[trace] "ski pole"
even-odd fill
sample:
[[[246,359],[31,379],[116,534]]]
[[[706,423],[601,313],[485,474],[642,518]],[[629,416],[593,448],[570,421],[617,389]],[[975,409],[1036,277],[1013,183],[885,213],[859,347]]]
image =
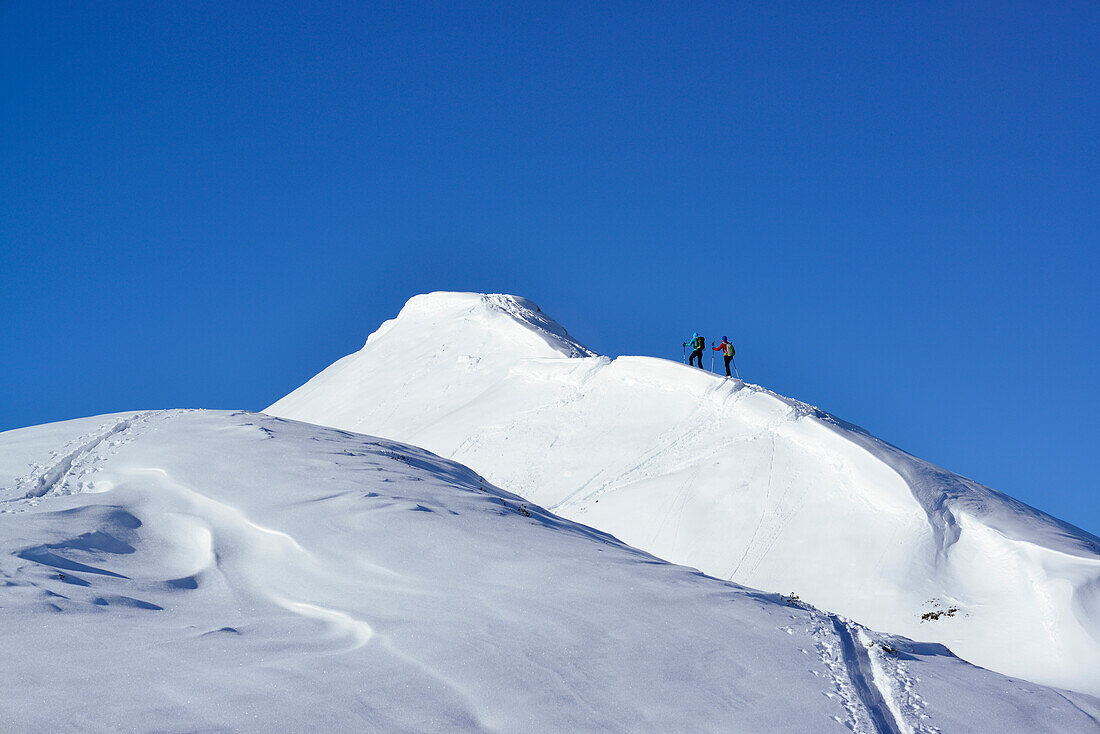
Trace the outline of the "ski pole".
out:
[[[714,342],[712,341],[711,367],[710,370],[713,374],[714,370]]]
[[[682,343],[684,353],[683,354],[683,363],[686,364],[687,362],[686,346],[686,342]]]
[[[736,362],[734,358],[730,357],[733,364],[735,374],[739,380],[741,379],[738,371],[737,370]]]

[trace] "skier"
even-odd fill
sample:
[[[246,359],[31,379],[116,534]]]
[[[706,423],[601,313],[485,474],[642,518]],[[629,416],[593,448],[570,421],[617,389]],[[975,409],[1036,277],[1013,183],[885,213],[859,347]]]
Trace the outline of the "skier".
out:
[[[718,346],[713,347],[713,351],[719,351],[723,352],[725,367],[725,372],[727,377],[731,377],[730,366],[731,360],[733,359],[735,352],[733,345],[729,342],[727,337],[723,336],[722,342]]]
[[[698,368],[702,369],[702,353],[706,343],[705,338],[700,336],[698,333],[694,333],[692,338],[689,344],[693,350],[690,355],[688,364],[693,366],[695,358],[698,358]]]

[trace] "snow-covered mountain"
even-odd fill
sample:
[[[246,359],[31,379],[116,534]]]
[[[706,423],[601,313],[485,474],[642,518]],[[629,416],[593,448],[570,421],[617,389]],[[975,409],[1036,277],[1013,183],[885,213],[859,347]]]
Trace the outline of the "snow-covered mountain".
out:
[[[361,350],[342,359],[266,410],[270,414],[407,441],[466,464],[501,486],[564,517],[595,527],[661,558],[756,588],[788,593],[877,629],[942,643],[967,660],[1012,676],[1100,695],[1100,539],[993,490],[921,460],[815,408],[764,389],[657,358],[596,356],[528,300],[502,295],[435,293],[412,298],[396,318],[381,325]]]
[[[877,634],[845,619],[667,563],[493,486],[465,467],[408,445],[252,413],[161,411],[91,418],[0,433],[0,726],[5,731],[639,731],[1074,732],[1100,730],[1100,699],[1004,677],[961,661],[943,647]]]

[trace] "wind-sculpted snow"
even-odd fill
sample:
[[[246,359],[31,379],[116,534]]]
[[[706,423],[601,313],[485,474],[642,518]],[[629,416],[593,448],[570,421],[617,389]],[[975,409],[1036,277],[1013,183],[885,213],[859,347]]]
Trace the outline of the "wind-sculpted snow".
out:
[[[1015,680],[961,662],[944,648],[878,634],[789,598],[758,592],[661,561],[596,530],[570,522],[490,484],[468,468],[408,445],[251,413],[163,411],[76,421],[0,434],[0,644],[6,655],[0,671],[0,729],[7,731],[487,731],[654,731],[1055,732],[1100,730],[1100,700]],[[45,474],[57,478],[47,492],[26,492]]]
[[[275,415],[386,436],[418,445],[472,466],[493,482],[563,516],[599,528],[664,559],[696,567],[711,575],[778,592],[796,591],[802,598],[874,628],[942,643],[974,663],[1039,682],[1100,694],[1100,539],[993,490],[911,456],[818,409],[761,388],[665,360],[643,357],[600,358],[579,345],[548,342],[546,335],[565,333],[529,302],[505,296],[434,294],[413,298],[399,316],[370,337],[362,350],[344,358],[266,410]]]

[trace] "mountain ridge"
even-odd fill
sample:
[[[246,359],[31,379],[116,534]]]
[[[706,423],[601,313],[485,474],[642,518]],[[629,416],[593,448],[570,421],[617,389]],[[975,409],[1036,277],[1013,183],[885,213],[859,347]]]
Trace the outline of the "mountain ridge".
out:
[[[417,297],[366,344],[267,409],[272,414],[405,440],[475,467],[493,481],[564,516],[604,530],[659,557],[755,587],[799,593],[805,599],[879,629],[942,642],[974,662],[1008,673],[1100,693],[1100,556],[1097,537],[983,485],[925,462],[818,408],[758,387],[659,358],[622,356],[613,360],[567,344],[545,344],[547,334],[568,333],[528,300],[509,296],[443,293]],[[501,302],[522,312],[488,326],[483,314],[499,311]],[[543,333],[523,334],[533,321]]]

